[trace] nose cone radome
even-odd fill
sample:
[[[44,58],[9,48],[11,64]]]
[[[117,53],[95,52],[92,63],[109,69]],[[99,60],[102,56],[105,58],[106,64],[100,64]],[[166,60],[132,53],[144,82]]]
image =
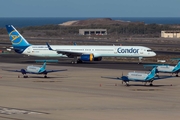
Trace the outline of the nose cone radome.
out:
[[[154,52],[153,51],[152,56],[156,56],[156,53]]]

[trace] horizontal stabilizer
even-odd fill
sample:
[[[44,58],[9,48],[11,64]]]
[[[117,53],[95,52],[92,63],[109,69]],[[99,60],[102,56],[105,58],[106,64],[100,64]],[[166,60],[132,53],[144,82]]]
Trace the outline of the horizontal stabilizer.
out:
[[[114,79],[119,80],[121,78],[119,77],[111,77],[101,76],[101,78]]]
[[[170,66],[167,64],[147,64],[142,66],[144,66],[144,68],[148,67],[152,67],[165,66]]]
[[[180,58],[174,58],[170,59],[173,61],[178,60],[176,61],[180,61]]]
[[[36,63],[40,62],[39,63],[41,62],[45,62],[56,63],[60,61],[56,60],[35,60]]]

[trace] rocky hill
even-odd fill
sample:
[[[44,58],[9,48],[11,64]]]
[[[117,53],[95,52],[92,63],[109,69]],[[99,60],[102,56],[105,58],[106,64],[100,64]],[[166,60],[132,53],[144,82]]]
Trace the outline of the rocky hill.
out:
[[[113,20],[110,18],[99,18],[95,19],[89,19],[85,20],[71,21],[66,22],[62,24],[59,25],[68,26],[82,26],[97,25],[122,25],[135,24],[144,23],[142,22],[133,22],[118,20]]]

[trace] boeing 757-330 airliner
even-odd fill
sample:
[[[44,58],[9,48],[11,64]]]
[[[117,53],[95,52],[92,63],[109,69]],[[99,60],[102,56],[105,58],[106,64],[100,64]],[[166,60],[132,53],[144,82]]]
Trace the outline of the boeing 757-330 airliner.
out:
[[[142,46],[106,46],[100,45],[102,46],[94,45],[52,45],[50,46],[49,44],[45,45],[33,45],[29,44],[26,40],[13,26],[14,25],[6,25],[6,26],[9,36],[11,42],[14,50],[18,53],[27,55],[31,56],[48,57],[65,57],[74,58],[72,62],[72,63],[76,63],[84,61],[101,61],[102,59],[102,57],[132,57],[139,58],[140,61],[143,57],[151,57],[156,56],[156,53],[151,50],[150,48]]]

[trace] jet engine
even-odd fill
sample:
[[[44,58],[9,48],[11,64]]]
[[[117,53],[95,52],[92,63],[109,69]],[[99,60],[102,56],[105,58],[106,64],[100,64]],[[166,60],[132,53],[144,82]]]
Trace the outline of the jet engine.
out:
[[[94,55],[92,54],[83,54],[85,55],[81,55],[80,60],[83,61],[101,61],[102,59],[102,57],[94,57]]]
[[[81,55],[80,59],[83,61],[93,61],[94,59],[94,55],[92,54],[83,54],[85,55]]]

